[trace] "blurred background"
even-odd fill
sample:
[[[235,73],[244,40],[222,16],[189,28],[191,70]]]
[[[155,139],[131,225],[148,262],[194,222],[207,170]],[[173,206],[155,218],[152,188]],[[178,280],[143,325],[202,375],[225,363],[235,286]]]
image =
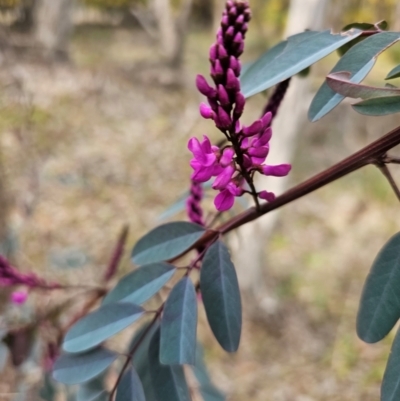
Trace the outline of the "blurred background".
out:
[[[129,224],[130,235],[120,274],[130,271],[129,251],[136,240],[160,221],[159,216],[188,188],[190,172],[187,142],[190,136],[207,134],[218,141],[218,133],[210,122],[200,119],[197,108],[202,98],[193,85],[197,73],[208,74],[208,53],[224,2],[213,0],[0,0],[0,249],[23,272],[33,271],[46,279],[68,284],[95,284],[106,267],[122,225]],[[271,235],[260,239],[265,261],[263,274],[275,306],[270,314],[255,313],[256,301],[245,295],[245,320],[239,353],[230,356],[222,352],[204,324],[198,330],[214,380],[230,401],[323,401],[378,401],[380,384],[393,335],[376,345],[364,345],[355,335],[355,318],[363,281],[379,249],[399,228],[400,210],[395,196],[376,168],[370,166],[282,209]],[[350,22],[375,22],[387,19],[390,29],[400,30],[400,2],[393,0],[318,0],[310,2],[301,0],[250,0],[253,13],[243,61],[251,61],[290,32],[296,32],[296,11],[300,7],[312,25],[337,31]],[[296,134],[290,147],[296,144],[289,185],[293,185],[330,166],[400,124],[399,115],[375,118],[357,115],[345,101],[330,114],[315,124],[307,121],[305,108],[300,118],[288,112],[285,120],[295,122]],[[33,357],[13,369],[11,358],[5,358],[0,383],[0,400],[40,400],[22,388],[39,386],[43,375],[40,365]],[[31,293],[22,306],[9,305],[9,290],[2,289],[0,328],[17,327],[36,320],[37,314],[60,301],[65,294]],[[313,67],[294,102],[307,104],[339,57],[334,53]],[[380,85],[389,70],[400,62],[399,46],[394,46],[379,59],[367,81]],[[245,120],[259,116],[267,98],[265,92],[249,100]],[[317,3],[324,3],[324,13],[316,14]],[[393,167],[393,174],[400,180],[400,171]],[[42,327],[41,337],[52,336]],[[173,218],[185,218],[183,212]]]

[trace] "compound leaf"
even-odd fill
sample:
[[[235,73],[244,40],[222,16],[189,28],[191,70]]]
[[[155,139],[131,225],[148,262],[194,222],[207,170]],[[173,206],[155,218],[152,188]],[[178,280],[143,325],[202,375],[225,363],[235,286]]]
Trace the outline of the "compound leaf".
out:
[[[360,303],[357,319],[357,335],[364,341],[368,343],[374,343],[383,339],[390,331],[394,326],[400,317],[400,232],[391,238],[382,249],[375,260],[365,283]]]
[[[161,326],[160,360],[161,364],[176,365],[188,364],[195,365],[196,339],[197,315],[197,303],[196,292],[191,280],[187,277],[183,277],[174,287],[169,295],[164,308]]]
[[[134,247],[132,253],[132,259],[135,264],[139,265],[148,264],[161,261],[166,261],[178,256],[192,246],[195,242],[201,238],[205,231],[203,227],[189,222],[175,222],[162,225],[152,230],[138,241]]]
[[[109,293],[103,300],[103,304],[108,304],[118,302],[128,302],[139,305],[145,302],[157,293],[171,278],[176,270],[174,266],[163,262],[143,266],[121,278],[117,285]]]
[[[65,351],[73,353],[82,352],[95,347],[110,337],[121,331],[136,321],[144,314],[144,310],[139,306],[129,303],[112,303],[114,304],[104,305],[94,312],[87,315],[76,323],[67,333],[64,339],[63,348]]]
[[[200,287],[203,300],[208,321],[213,332],[220,345],[228,352],[233,352],[237,350],[240,342],[242,320],[241,301],[237,277],[235,269],[230,257],[228,249],[221,241],[216,241],[207,251],[205,255],[200,273]]]

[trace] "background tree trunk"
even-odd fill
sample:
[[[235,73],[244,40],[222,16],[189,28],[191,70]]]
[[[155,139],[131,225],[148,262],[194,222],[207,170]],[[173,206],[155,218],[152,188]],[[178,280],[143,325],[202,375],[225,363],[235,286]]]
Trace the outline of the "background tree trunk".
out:
[[[73,29],[72,18],[72,13],[74,4],[74,0],[36,0],[35,11],[35,40],[42,50],[45,57],[51,59],[63,59],[68,58],[68,44]]]
[[[267,265],[265,248],[277,220],[278,212],[273,212],[256,221],[241,228],[233,244],[235,265],[237,269],[242,292],[245,298],[257,316],[276,313],[278,303],[268,283]],[[308,105],[304,100],[310,98],[310,84],[309,79],[294,77],[291,81],[288,91],[273,125],[273,135],[271,143],[271,151],[268,157],[268,164],[291,163],[295,149],[296,137],[306,117]],[[291,0],[285,37],[301,32],[307,29],[321,29],[323,24],[325,12],[328,4],[328,0]],[[277,194],[283,193],[288,184],[287,178],[260,177],[257,181],[257,188],[264,188]]]

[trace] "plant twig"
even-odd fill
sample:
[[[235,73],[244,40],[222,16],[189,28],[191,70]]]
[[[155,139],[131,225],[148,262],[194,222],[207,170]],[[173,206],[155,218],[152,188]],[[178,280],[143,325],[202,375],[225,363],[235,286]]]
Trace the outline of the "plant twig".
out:
[[[375,164],[381,172],[385,177],[389,183],[399,201],[400,201],[400,191],[389,169],[385,163],[384,161],[379,161],[375,163]]]

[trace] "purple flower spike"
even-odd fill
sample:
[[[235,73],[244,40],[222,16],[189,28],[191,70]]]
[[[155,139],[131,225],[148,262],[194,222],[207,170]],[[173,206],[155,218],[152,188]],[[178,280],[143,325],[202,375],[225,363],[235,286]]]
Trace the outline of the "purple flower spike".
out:
[[[272,166],[268,165],[262,166],[262,172],[264,175],[271,176],[282,177],[288,175],[291,169],[291,165],[289,164],[280,164],[282,165],[278,165]]]
[[[207,105],[205,103],[201,103],[200,106],[199,110],[202,117],[206,119],[214,119],[215,115],[214,111]]]
[[[271,192],[265,191],[261,191],[258,195],[260,199],[263,199],[269,202],[271,202],[275,200],[276,198],[275,194]]]
[[[197,89],[198,89],[200,93],[201,93],[205,96],[210,98],[214,98],[216,94],[216,90],[210,86],[209,85],[206,80],[204,76],[200,75],[197,75],[196,82]]]
[[[222,191],[215,197],[214,202],[214,204],[217,210],[221,212],[231,209],[234,203],[235,197],[228,189],[226,189]]]
[[[245,98],[241,91],[239,78],[241,70],[239,58],[244,49],[244,42],[251,14],[247,0],[228,0],[222,16],[221,27],[217,33],[217,40],[210,49],[211,75],[214,82],[213,88],[208,84],[204,77],[198,76],[196,82],[199,91],[207,97],[209,106],[204,103],[200,105],[200,114],[205,118],[213,119],[217,128],[224,133],[229,143],[221,149],[211,145],[206,136],[201,144],[197,139],[192,139],[189,143],[189,148],[192,152],[194,157],[190,163],[194,171],[192,177],[193,181],[204,182],[211,178],[215,177],[212,187],[220,192],[214,199],[215,207],[220,211],[228,210],[233,206],[235,197],[241,196],[246,192],[243,187],[253,183],[253,176],[256,171],[265,175],[280,176],[287,175],[290,169],[290,165],[286,164],[271,166],[263,164],[269,152],[269,144],[272,134],[270,126],[274,114],[269,112],[246,128],[241,124],[240,119],[245,107]],[[275,195],[267,191],[252,193],[260,199],[272,201]],[[188,215],[193,222],[195,216]]]

